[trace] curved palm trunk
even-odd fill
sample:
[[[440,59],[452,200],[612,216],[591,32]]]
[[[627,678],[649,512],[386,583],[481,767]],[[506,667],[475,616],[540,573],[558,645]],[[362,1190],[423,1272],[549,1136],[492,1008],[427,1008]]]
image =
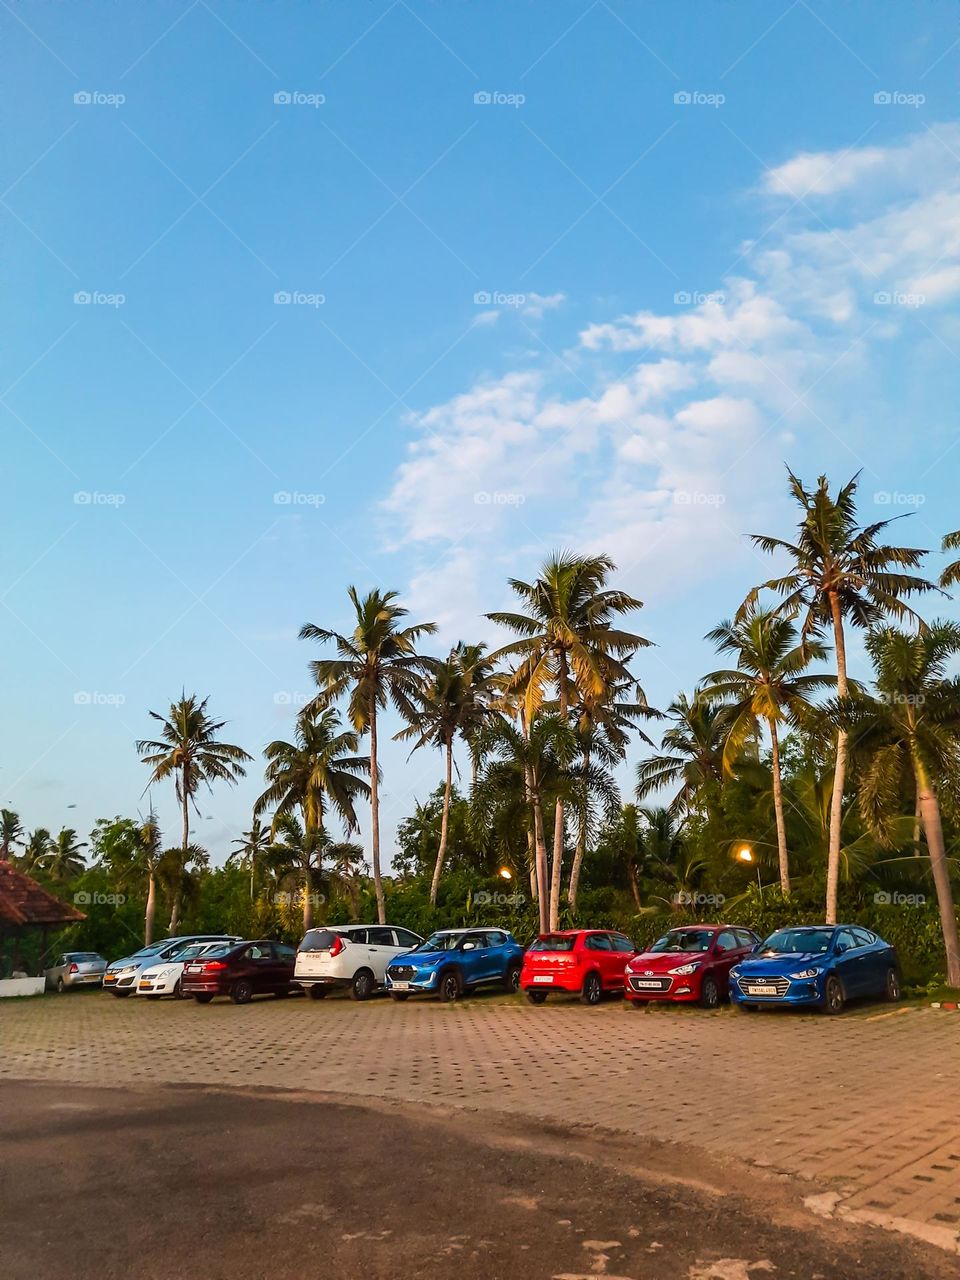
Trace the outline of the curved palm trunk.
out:
[[[579,881],[583,860],[585,855],[587,838],[587,800],[585,796],[583,809],[580,816],[577,845],[571,869],[568,891],[568,901],[571,911],[575,911],[576,905]],[[588,774],[590,765],[590,750],[588,745],[584,747],[584,769]]]
[[[144,923],[144,945],[149,946],[153,941],[156,911],[156,878],[154,870],[151,868],[148,873],[148,887]]]
[[[935,791],[924,765],[914,749],[913,763],[917,784],[920,807],[937,897],[945,948],[947,984],[953,987],[960,987],[960,940],[947,863],[944,837],[939,806]]]
[[[430,894],[430,903],[432,907],[436,905],[439,884],[446,852],[448,836],[449,811],[452,791],[453,749],[452,736],[446,741],[446,764],[444,797],[442,813],[440,841],[437,858],[432,880]]]
[[[837,747],[830,815],[825,914],[826,923],[835,924],[837,920],[838,890],[841,846],[841,828],[843,812],[843,797],[848,749],[848,735],[842,728],[837,735]],[[847,697],[848,689],[843,625],[838,598],[831,593],[830,602],[833,623],[837,668],[837,693],[842,698]]]
[[[564,800],[558,796],[555,807],[550,891],[549,928],[555,931],[559,925],[559,908],[561,884],[564,835]],[[566,655],[562,650],[559,657],[558,674],[559,706],[561,718],[566,721],[568,712]]]
[[[382,884],[380,860],[379,792],[378,777],[377,712],[375,697],[371,695],[369,709],[370,739],[371,830],[372,850],[372,865],[378,916],[378,923],[386,924],[385,904]]]
[[[784,897],[789,897],[791,889],[790,883],[789,862],[783,804],[781,759],[776,719],[770,718],[768,722],[772,746],[772,786],[777,834],[780,881],[781,891]]]

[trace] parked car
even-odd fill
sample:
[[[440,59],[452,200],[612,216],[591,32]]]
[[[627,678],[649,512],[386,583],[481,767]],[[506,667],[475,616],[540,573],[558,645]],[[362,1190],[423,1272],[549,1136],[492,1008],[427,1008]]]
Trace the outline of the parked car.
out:
[[[891,1001],[899,1000],[901,992],[900,966],[895,948],[864,927],[848,925],[819,925],[781,929],[769,936],[751,957],[738,964],[731,972],[731,995],[737,1008],[746,1011],[765,1006],[815,1006],[830,1014],[840,1013],[849,998],[882,997]]]
[[[538,1005],[544,1003],[550,991],[578,994],[583,1004],[594,1005],[599,1003],[604,992],[623,992],[625,967],[636,951],[635,944],[624,934],[607,930],[568,930],[539,935],[530,945],[524,955],[520,984],[529,1002]]]
[[[58,956],[54,965],[44,971],[47,986],[60,992],[72,987],[101,985],[107,965],[105,958],[94,952],[67,952]]]
[[[205,942],[240,941],[232,935],[215,934],[211,935],[188,935],[172,937],[156,942],[114,962],[107,966],[103,979],[103,987],[117,997],[127,997],[135,992],[141,968],[158,962],[172,959],[188,945]]]
[[[228,995],[235,1004],[247,1004],[257,994],[289,995],[292,990],[296,953],[293,947],[267,939],[233,942],[209,950],[202,955],[186,962],[181,978],[181,992],[184,997],[192,996],[201,1004],[209,1003],[217,995]]]
[[[393,999],[401,1001],[416,993],[436,994],[444,1001],[455,1001],[467,992],[482,985],[496,984],[508,991],[516,991],[519,985],[524,950],[507,930],[492,929],[458,929],[438,931],[413,950],[391,961],[386,968],[387,988]]]
[[[174,958],[150,964],[140,970],[136,990],[136,995],[154,999],[167,995],[177,998],[182,998],[181,985],[182,972],[185,963],[211,950],[223,946],[222,941],[199,943],[187,946],[178,952]]]
[[[312,998],[319,999],[336,987],[349,988],[351,996],[357,1000],[367,999],[379,988],[385,985],[385,970],[390,961],[420,945],[424,938],[408,930],[391,926],[369,925],[339,925],[308,930],[298,947],[294,979]]]
[[[648,1001],[695,1002],[706,1008],[715,1008],[729,995],[729,977],[732,967],[750,955],[759,942],[759,937],[752,930],[725,925],[688,925],[669,930],[646,951],[633,957],[627,967],[625,995],[635,1006],[644,1006]]]

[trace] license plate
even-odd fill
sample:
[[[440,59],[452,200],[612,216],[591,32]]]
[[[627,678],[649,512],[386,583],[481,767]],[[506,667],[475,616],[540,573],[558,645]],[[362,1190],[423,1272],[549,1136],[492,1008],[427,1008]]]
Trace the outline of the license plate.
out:
[[[748,994],[755,995],[776,996],[778,993],[776,986],[768,985],[754,985],[746,987]]]
[[[661,989],[662,984],[660,980],[641,980],[635,980],[633,985],[637,988],[648,989]]]
[[[116,976],[112,975],[107,975],[104,979],[104,983],[113,983],[117,981]]]
[[[391,989],[404,991],[410,989],[411,983],[407,981],[394,981],[391,982]]]
[[[533,980],[534,983],[551,983],[553,980],[553,975],[548,974],[546,975],[534,975]]]

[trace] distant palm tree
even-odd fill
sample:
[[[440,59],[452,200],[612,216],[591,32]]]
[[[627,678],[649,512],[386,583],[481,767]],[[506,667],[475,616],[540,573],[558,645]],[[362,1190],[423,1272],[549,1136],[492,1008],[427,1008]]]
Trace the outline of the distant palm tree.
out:
[[[400,626],[408,611],[396,602],[397,592],[373,590],[361,599],[353,585],[347,590],[357,623],[349,636],[309,623],[301,627],[300,638],[334,642],[338,657],[310,662],[310,669],[321,692],[308,710],[317,711],[349,692],[348,717],[357,733],[370,733],[369,776],[370,780],[372,861],[379,922],[386,923],[381,867],[379,808],[378,713],[391,702],[408,721],[414,714],[413,696],[431,662],[416,652],[421,637],[435,633],[436,623]]]
[[[87,847],[86,842],[77,841],[77,832],[73,829],[63,828],[51,843],[49,851],[39,857],[38,862],[52,879],[58,883],[65,883],[79,876],[85,869],[85,859],[81,851]]]
[[[256,870],[271,842],[269,832],[263,825],[258,817],[254,816],[251,821],[251,827],[231,842],[237,847],[227,856],[227,864],[235,863],[249,872],[250,900],[254,901]]]
[[[152,768],[148,785],[174,777],[176,793],[182,812],[182,869],[184,873],[189,859],[190,839],[189,810],[192,803],[196,811],[196,796],[201,784],[212,790],[213,781],[223,781],[233,785],[245,774],[244,764],[253,758],[239,746],[218,741],[217,735],[227,722],[213,720],[206,711],[208,699],[198,700],[196,695],[183,696],[171,705],[167,717],[151,711],[150,716],[162,726],[159,740],[138,740],[136,747],[144,762]],[[180,896],[176,889],[173,893],[170,932],[178,926],[180,912]]]
[[[133,885],[139,888],[146,880],[146,901],[144,923],[144,945],[149,946],[154,940],[158,879],[164,856],[162,848],[162,835],[155,815],[152,811],[137,823],[131,819],[99,820],[91,837],[104,865],[119,887]]]
[[[27,836],[20,862],[27,872],[43,868],[44,860],[50,853],[54,846],[54,841],[48,829],[39,827]]]
[[[644,874],[674,889],[673,901],[677,901],[679,895],[694,895],[706,866],[706,862],[688,847],[676,815],[669,807],[645,807],[638,810],[639,849]]]
[[[790,873],[783,800],[779,729],[782,723],[801,725],[811,720],[813,695],[836,684],[836,678],[827,674],[804,674],[811,662],[825,660],[826,648],[818,641],[810,639],[799,644],[797,628],[789,617],[764,609],[750,609],[735,622],[725,621],[707,634],[721,652],[731,653],[737,660],[736,670],[718,670],[705,677],[702,696],[728,704],[729,718],[723,756],[724,773],[733,777],[745,743],[754,739],[762,722],[769,731],[772,749],[772,790],[777,834],[781,891],[785,897],[790,895]]]
[[[0,859],[9,860],[15,847],[23,843],[24,835],[24,830],[18,814],[11,810],[4,808],[0,810]]]
[[[855,757],[863,762],[858,781],[860,813],[872,832],[892,845],[891,821],[897,818],[904,769],[913,774],[937,897],[946,954],[947,982],[960,988],[960,944],[937,789],[947,787],[960,776],[960,677],[947,678],[947,667],[960,651],[960,623],[935,622],[913,635],[889,626],[873,628],[868,634],[865,645],[874,664],[877,697],[856,692],[831,704],[835,722],[853,737]]]
[[[766,535],[750,535],[754,545],[768,554],[785,554],[793,563],[786,575],[769,580],[748,594],[740,614],[754,606],[760,589],[771,589],[782,597],[781,610],[790,617],[803,612],[802,636],[805,640],[824,627],[832,628],[837,670],[837,691],[841,698],[849,694],[845,642],[845,621],[864,628],[878,623],[886,617],[918,618],[904,598],[936,589],[932,582],[901,570],[919,568],[926,551],[878,542],[878,537],[892,521],[883,520],[864,527],[859,524],[856,502],[859,474],[831,496],[827,476],[820,476],[816,490],[808,490],[788,468],[789,488],[801,511],[796,544]],[[848,748],[847,732],[841,728],[838,732],[832,803],[826,891],[826,922],[836,923],[843,796]]]
[[[620,616],[641,608],[643,603],[626,593],[607,587],[608,578],[616,567],[610,557],[556,553],[542,566],[539,577],[531,584],[512,578],[509,583],[527,611],[523,613],[498,611],[487,615],[491,620],[511,630],[521,637],[492,655],[494,662],[506,657],[519,659],[514,683],[524,691],[526,721],[531,727],[546,697],[547,688],[555,689],[561,717],[565,720],[575,698],[600,698],[612,683],[632,679],[626,664],[638,649],[650,643],[641,636],[614,627]],[[564,829],[564,800],[559,794],[555,806],[550,896],[550,928],[557,928],[561,887]]]
[[[666,708],[665,717],[673,723],[662,735],[660,752],[640,762],[637,768],[636,797],[640,803],[661,789],[676,789],[668,807],[675,817],[684,818],[702,809],[703,792],[709,784],[721,784],[723,777],[723,757],[730,719],[729,709],[697,692],[690,700],[682,693]]]
[[[946,589],[960,583],[960,558],[948,564],[941,575],[940,582],[941,588]],[[960,549],[960,531],[956,531],[943,536],[942,547],[943,551]]]
[[[370,769],[367,758],[356,754],[359,743],[358,732],[343,728],[336,709],[306,710],[297,718],[294,743],[278,739],[265,748],[267,787],[254,804],[254,815],[257,819],[269,808],[279,817],[297,811],[301,813],[306,833],[322,831],[326,813],[333,808],[349,833],[359,827],[354,805],[356,798],[370,795],[370,786],[363,776]]]
[[[360,903],[360,878],[365,869],[363,849],[361,845],[347,841],[331,843],[324,852],[330,869],[328,874],[332,883],[346,895],[354,919],[358,919]]]
[[[331,843],[322,828],[307,830],[294,812],[288,811],[278,814],[273,825],[274,838],[267,852],[267,863],[277,883],[283,886],[296,884],[302,895],[303,926],[304,934],[313,926],[314,891],[321,870],[324,853]]]

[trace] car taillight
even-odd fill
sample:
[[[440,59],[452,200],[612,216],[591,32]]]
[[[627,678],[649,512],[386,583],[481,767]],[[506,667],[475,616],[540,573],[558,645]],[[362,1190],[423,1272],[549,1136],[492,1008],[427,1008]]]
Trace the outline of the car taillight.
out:
[[[202,966],[204,972],[224,971],[228,966],[223,962],[214,961],[212,962],[207,962]]]
[[[329,952],[330,956],[334,957],[341,953],[344,949],[344,942],[340,937],[336,937],[330,947]]]
[[[79,966],[75,963],[70,963],[69,973],[75,973],[79,972]]]

